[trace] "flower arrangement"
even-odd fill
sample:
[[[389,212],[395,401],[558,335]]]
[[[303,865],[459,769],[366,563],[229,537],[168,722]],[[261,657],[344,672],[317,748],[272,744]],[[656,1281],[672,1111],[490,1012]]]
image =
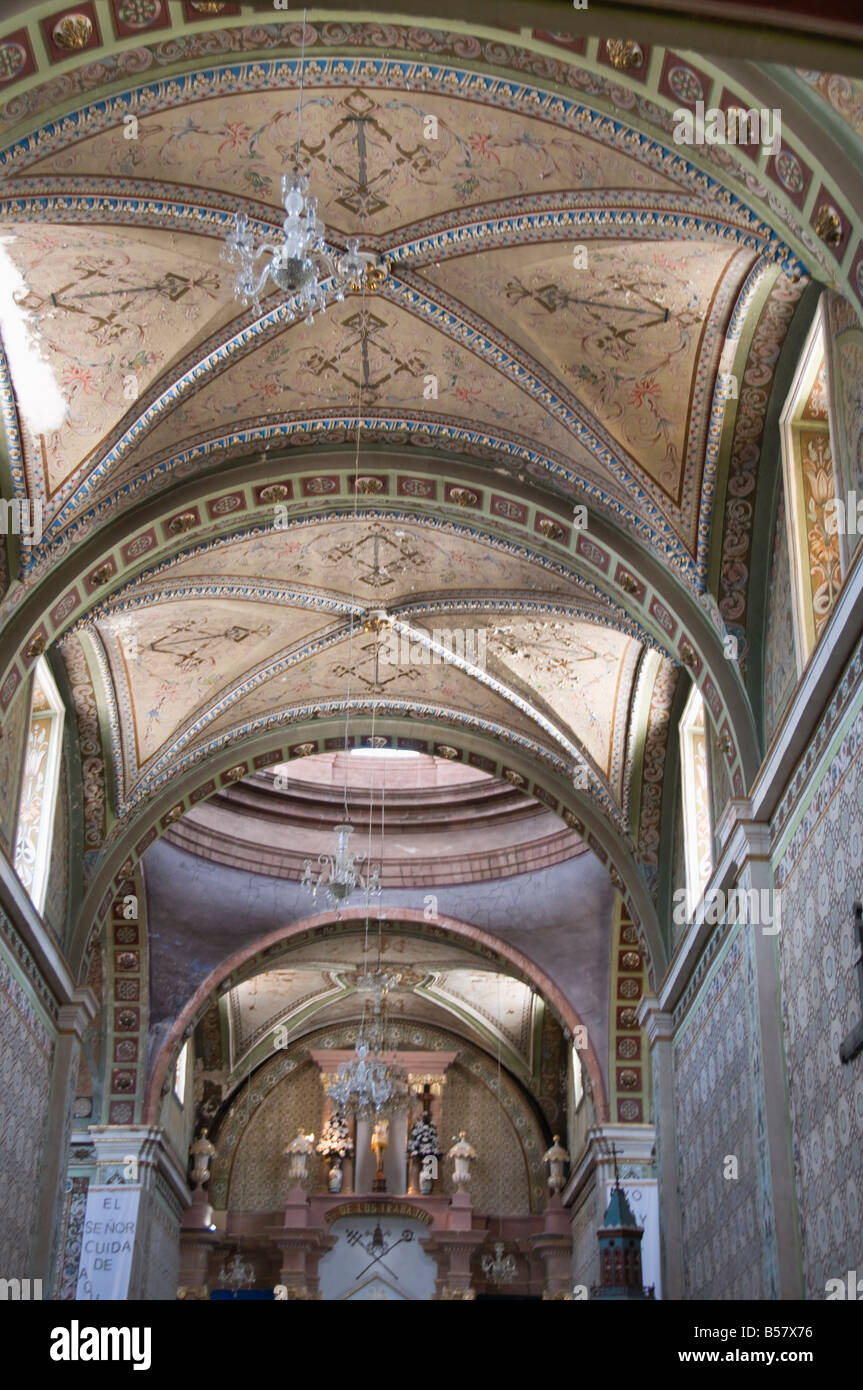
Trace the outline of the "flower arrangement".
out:
[[[411,1130],[408,1141],[408,1152],[411,1157],[422,1158],[432,1156],[439,1159],[442,1155],[436,1126],[430,1119],[429,1113],[425,1112],[422,1117],[415,1122]]]
[[[343,1114],[334,1113],[326,1123],[317,1146],[317,1152],[327,1159],[343,1159],[353,1154],[353,1141],[350,1137],[348,1124]]]

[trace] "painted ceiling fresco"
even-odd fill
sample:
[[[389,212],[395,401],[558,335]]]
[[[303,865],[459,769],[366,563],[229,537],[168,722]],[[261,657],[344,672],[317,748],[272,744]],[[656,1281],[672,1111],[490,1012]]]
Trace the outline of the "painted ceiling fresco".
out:
[[[255,689],[206,727],[203,737],[208,737],[266,714],[277,716],[283,710],[297,704],[373,696],[404,699],[415,705],[429,705],[488,719],[533,737],[541,732],[530,715],[514,705],[509,699],[449,664],[416,664],[409,661],[397,666],[385,662],[386,643],[370,635],[360,635],[307,659],[288,674],[277,676]]]
[[[196,710],[209,708],[238,677],[268,661],[321,625],[318,614],[270,604],[213,599],[190,599],[150,606],[133,617],[122,614],[104,618],[96,626],[108,653],[125,716],[124,731],[133,737],[135,771],[148,761],[175,731],[183,726]]]
[[[724,294],[736,292],[755,260],[753,255],[681,240],[671,249],[651,243],[610,244],[592,241],[585,251],[584,266],[569,246],[531,246],[464,257],[424,272],[440,289],[497,324],[585,405],[629,456],[679,505],[685,464],[699,464],[701,458],[687,459],[693,379],[708,332],[712,306],[725,277],[731,277]]]
[[[47,435],[27,432],[25,447],[31,474],[50,499],[86,459],[98,458],[101,442],[143,392],[169,368],[183,346],[224,320],[226,308],[233,311],[231,278],[218,263],[216,246],[200,238],[138,229],[129,237],[104,228],[6,224],[0,227],[0,238],[29,289],[18,301],[31,316],[36,336],[69,408],[64,425]]]
[[[299,132],[300,157],[315,183],[315,191],[330,227],[346,236],[362,232],[379,236],[450,208],[463,208],[516,195],[608,187],[632,189],[674,189],[675,184],[626,155],[608,151],[597,141],[561,130],[549,122],[442,95],[398,93],[361,86],[350,89],[311,89],[304,94],[301,128],[298,132],[297,94],[281,89],[200,102],[140,118],[137,141],[126,139],[122,127],[109,130],[28,166],[27,175],[89,175],[105,179],[167,180],[176,185],[217,192],[278,210],[281,176],[294,166]]]
[[[497,1038],[528,1074],[535,1065],[533,1039],[536,1015],[536,997],[529,986],[456,946],[385,934],[380,941],[380,960],[389,978],[388,1013],[441,1022],[441,1009],[448,1014],[450,1027],[459,1020],[470,1036],[484,1033]],[[313,1028],[357,1015],[358,1005],[371,1003],[371,993],[358,989],[359,977],[377,965],[379,942],[374,929],[367,940],[359,934],[344,935],[326,945],[292,951],[282,967],[256,974],[230,990],[226,997],[232,1067],[280,1021],[301,1031],[303,1015],[312,1007],[316,1012]]]
[[[727,719],[741,763],[735,719],[750,714],[737,670],[708,662],[707,639],[687,617],[715,573],[745,583],[762,401],[731,404],[724,431],[715,391],[722,349],[758,352],[753,379],[766,402],[785,333],[809,281],[831,255],[787,170],[821,180],[789,120],[782,161],[753,164],[744,150],[681,150],[671,137],[673,105],[702,90],[723,98],[720,79],[677,55],[666,92],[664,54],[654,47],[647,72],[615,72],[594,36],[577,52],[554,34],[484,36],[368,20],[307,23],[302,119],[298,116],[296,20],[197,28],[189,5],[149,42],[146,25],[104,58],[86,53],[33,89],[4,88],[0,123],[18,122],[1,157],[0,236],[27,286],[22,303],[68,407],[59,430],[17,439],[13,396],[5,401],[12,484],[49,500],[51,524],[2,602],[4,614],[57,586],[20,640],[58,641],[73,622],[83,638],[74,660],[81,727],[108,758],[91,848],[177,768],[273,725],[293,707],[347,699],[427,707],[437,719],[485,721],[487,737],[555,750],[568,781],[582,751],[602,784],[596,795],[618,830],[629,814],[629,772],[652,691],[639,689],[645,646],[658,644],[678,664],[686,636],[717,728]],[[352,235],[387,260],[387,276],[307,323],[287,324],[278,293],[249,308],[236,299],[222,241],[235,213],[249,213],[259,235],[279,229],[281,178],[299,155],[333,247]],[[426,630],[461,625],[487,640],[485,672],[450,663],[381,665],[381,641],[367,631],[348,643],[341,626],[382,606]],[[802,72],[806,95],[858,128],[858,86]],[[380,497],[354,504],[346,467],[389,475]],[[258,493],[273,480],[293,485],[284,530]],[[579,536],[572,507],[588,501],[589,534]],[[454,478],[483,495],[459,507]]]
[[[615,784],[620,776],[620,741],[614,733],[624,736],[628,721],[630,696],[641,645],[623,634],[591,625],[558,620],[522,621],[515,618],[494,626],[488,641],[488,651],[498,664],[524,682],[552,709],[565,726],[573,730],[594,761]]]
[[[210,436],[215,419],[224,431],[314,414],[339,415],[356,411],[361,400],[363,412],[448,419],[537,445],[566,458],[580,451],[570,432],[521,389],[444,334],[428,327],[418,334],[416,318],[380,295],[360,299],[353,296],[310,325],[299,323],[270,341],[175,408],[124,464],[124,474],[134,475],[141,453],[155,457],[178,451],[186,443]]]
[[[378,608],[447,592],[498,597],[507,591],[577,594],[575,582],[568,587],[560,575],[545,571],[540,565],[493,549],[479,540],[401,521],[385,522],[361,517],[356,525],[351,521],[309,524],[290,531],[274,530],[247,540],[239,538],[177,561],[159,575],[160,583],[203,577],[272,580],[327,590]]]

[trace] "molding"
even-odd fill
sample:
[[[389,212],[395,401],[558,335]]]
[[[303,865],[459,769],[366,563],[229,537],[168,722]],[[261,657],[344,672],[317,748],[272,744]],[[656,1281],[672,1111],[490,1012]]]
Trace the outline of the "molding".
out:
[[[83,1003],[85,993],[79,991],[62,952],[38,914],[5,854],[0,850],[0,907],[6,914],[21,943],[50,991],[58,1007],[69,1005],[76,1009]]]

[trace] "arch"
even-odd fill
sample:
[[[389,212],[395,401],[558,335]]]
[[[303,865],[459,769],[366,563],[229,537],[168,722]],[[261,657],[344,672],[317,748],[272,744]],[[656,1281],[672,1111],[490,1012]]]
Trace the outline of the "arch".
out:
[[[170,1074],[172,1055],[183,1038],[188,1036],[215,992],[221,989],[251,962],[264,953],[277,954],[275,949],[310,931],[333,924],[339,919],[333,911],[308,917],[287,927],[277,929],[227,958],[206,977],[171,1027],[154,1058],[143,1105],[142,1124],[157,1124],[163,1083]],[[451,933],[454,937],[491,951],[528,979],[553,1008],[570,1034],[582,1026],[578,1013],[549,977],[518,949],[473,925],[439,913],[435,926]],[[602,1072],[596,1052],[588,1033],[588,1045],[583,1054],[585,1068],[589,1076],[598,1120],[608,1120],[608,1100]],[[341,914],[341,922],[364,922],[368,914],[364,908],[345,908]],[[422,910],[399,908],[398,920],[420,924],[426,921]]]

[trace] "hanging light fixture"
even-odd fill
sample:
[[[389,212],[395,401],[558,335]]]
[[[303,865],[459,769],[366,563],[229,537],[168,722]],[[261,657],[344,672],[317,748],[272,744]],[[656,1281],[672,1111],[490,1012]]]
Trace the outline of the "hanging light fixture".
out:
[[[302,884],[311,893],[313,901],[317,901],[318,892],[324,892],[330,905],[335,905],[338,917],[343,902],[358,888],[366,894],[367,898],[380,895],[382,888],[380,880],[381,864],[376,864],[370,867],[364,877],[360,866],[366,858],[365,854],[355,855],[350,851],[349,840],[354,828],[349,822],[336,826],[337,842],[335,855],[318,855],[318,864],[322,866],[316,874],[310,859],[305,862]]]
[[[517,1263],[515,1257],[511,1254],[504,1254],[505,1246],[503,1242],[495,1242],[494,1256],[488,1255],[483,1256],[481,1262],[483,1272],[496,1284],[513,1282],[517,1273]]]
[[[340,303],[348,290],[359,291],[365,282],[373,291],[378,288],[386,276],[386,266],[377,254],[359,250],[358,238],[349,238],[345,251],[339,252],[328,247],[324,226],[317,213],[317,199],[309,197],[309,180],[300,163],[303,96],[305,26],[304,10],[300,66],[300,85],[297,138],[293,171],[282,178],[281,193],[285,213],[281,241],[265,240],[256,245],[247,214],[238,214],[225,240],[223,258],[240,266],[235,285],[235,295],[260,310],[260,299],[268,278],[288,297],[288,319],[304,315],[308,323],[313,322],[314,312],[325,312],[328,296]],[[257,264],[263,257],[269,257],[260,268]]]
[[[360,1029],[355,1045],[355,1058],[339,1065],[335,1077],[328,1086],[327,1094],[339,1109],[356,1115],[360,1118],[379,1117],[405,1103],[408,1092],[406,1071],[396,1063],[395,1054],[390,1061],[386,1056],[386,1018],[385,999],[388,987],[386,976],[379,970],[370,977],[374,994],[370,1021],[365,1005]]]

